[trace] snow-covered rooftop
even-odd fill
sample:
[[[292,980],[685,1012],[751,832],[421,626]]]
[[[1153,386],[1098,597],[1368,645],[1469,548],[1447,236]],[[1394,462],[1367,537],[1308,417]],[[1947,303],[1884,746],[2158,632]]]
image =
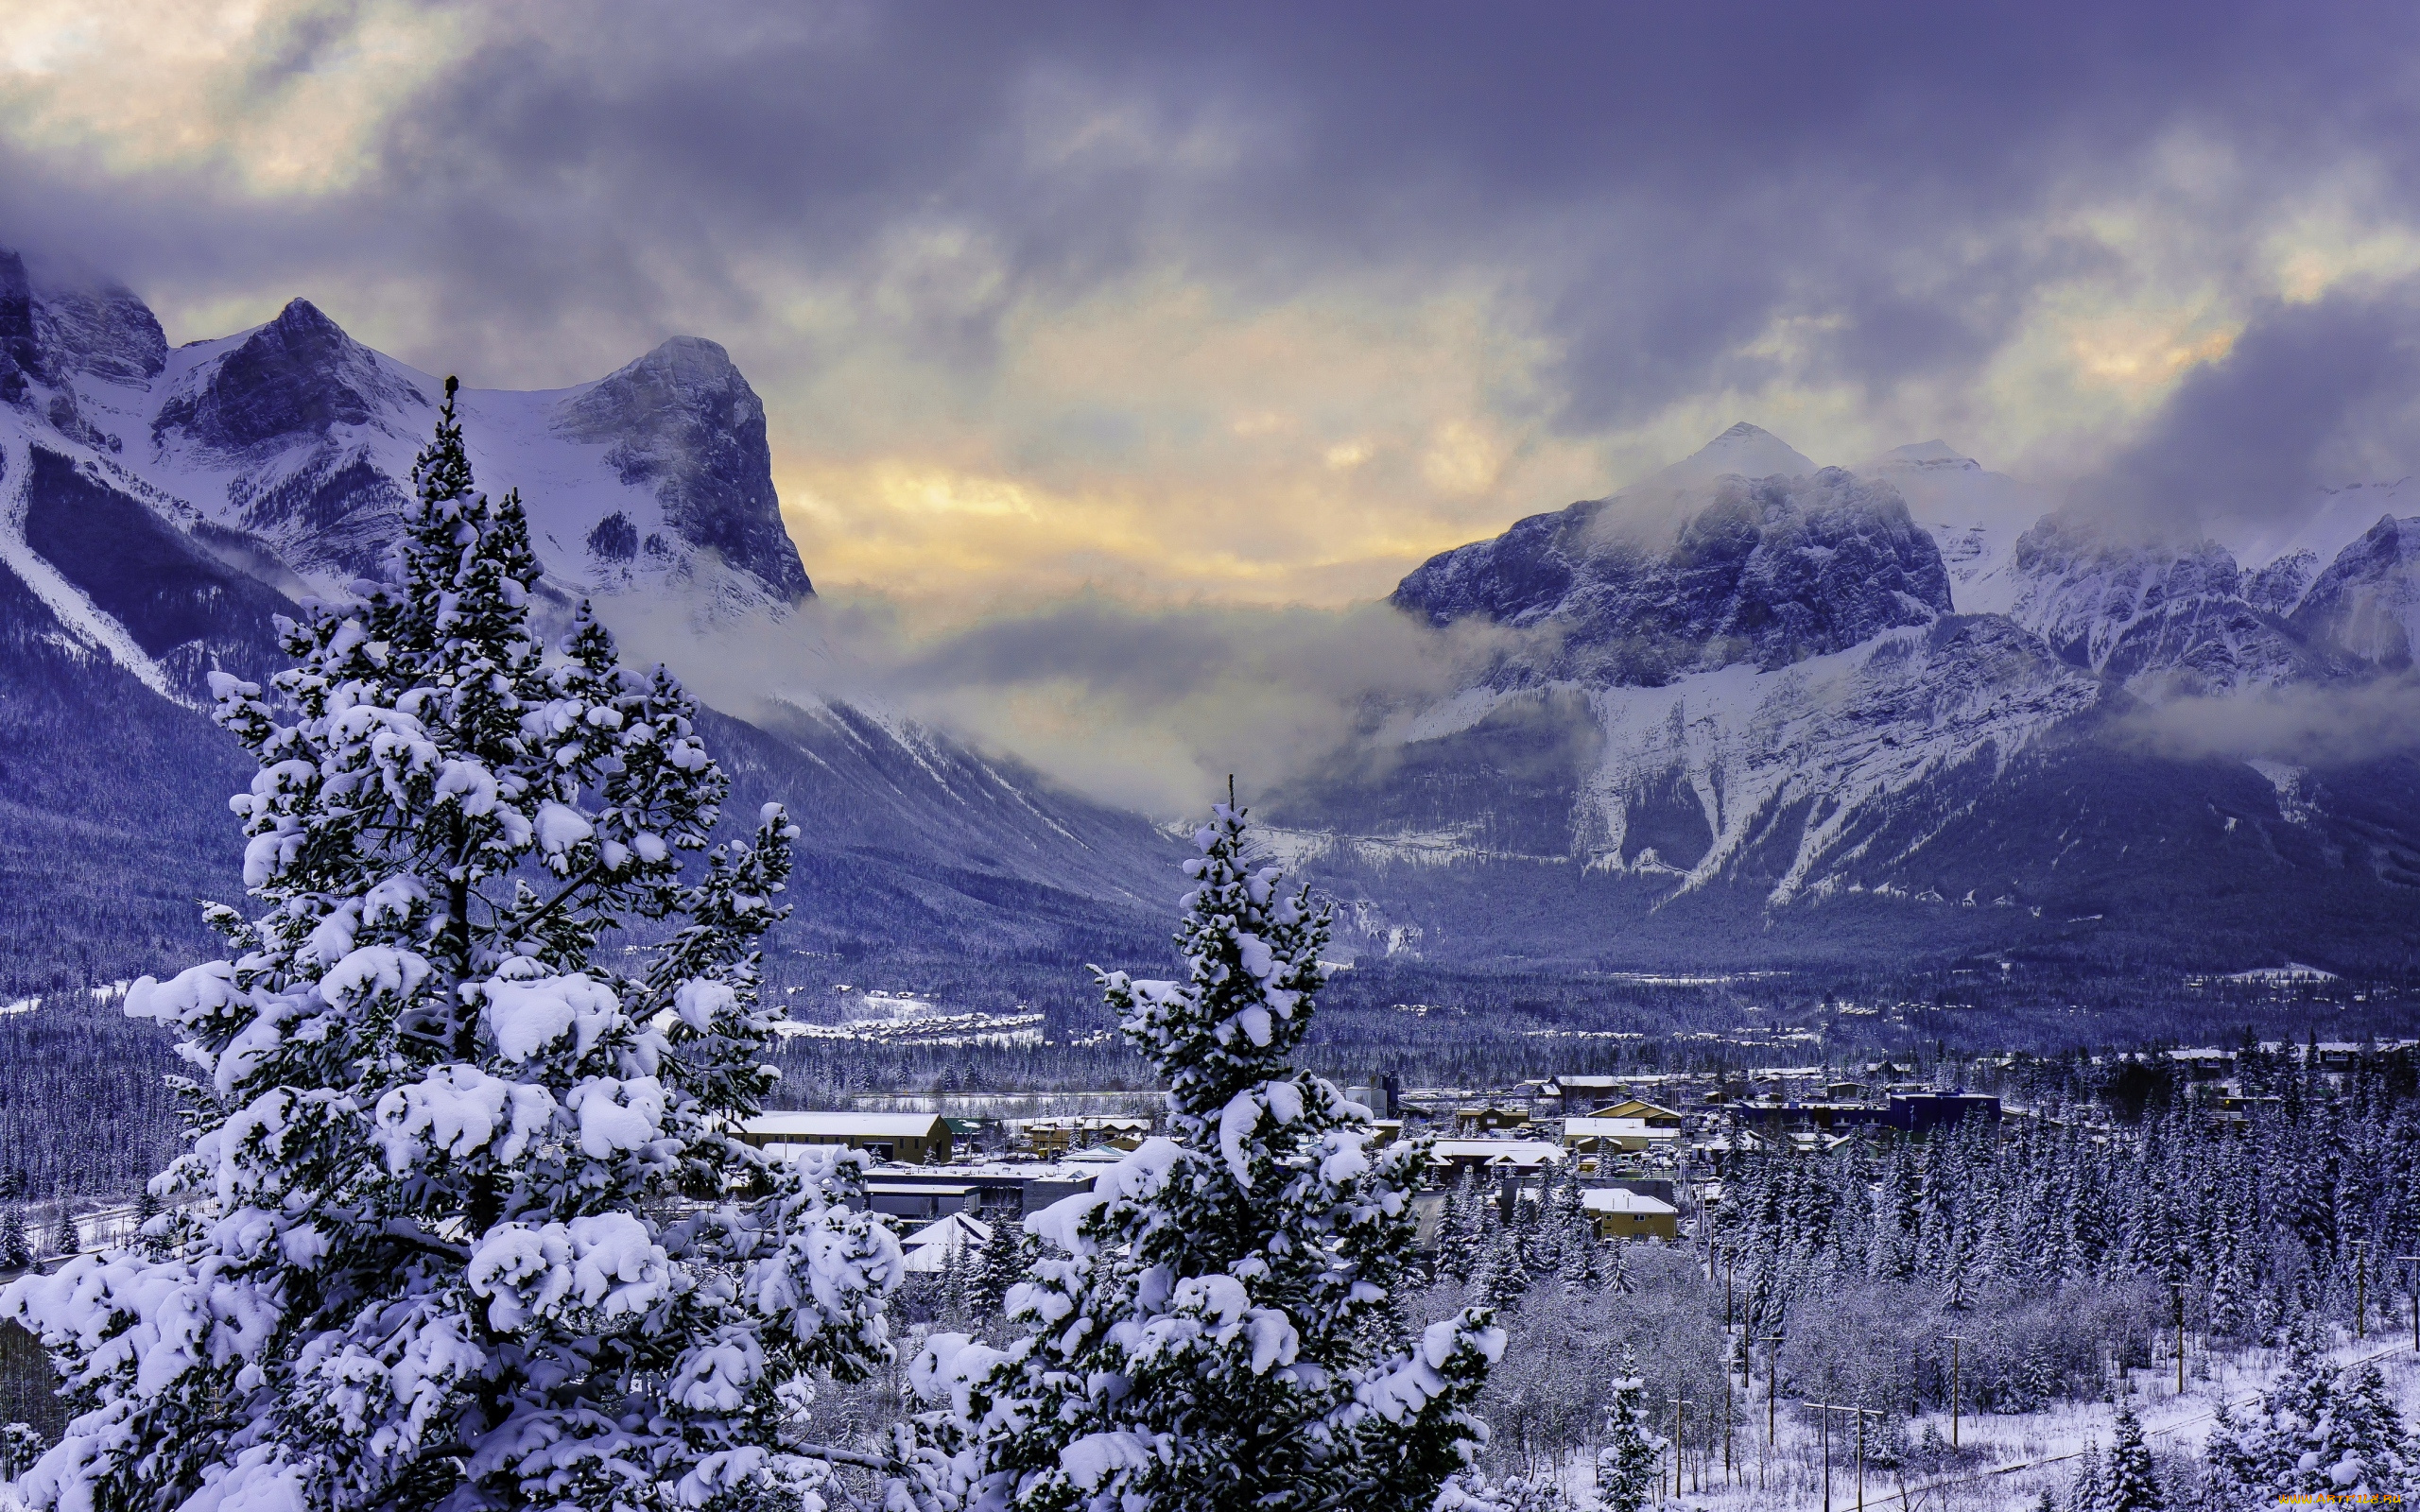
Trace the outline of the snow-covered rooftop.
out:
[[[1603,1138],[1614,1137],[1678,1140],[1682,1131],[1675,1127],[1651,1125],[1647,1119],[1638,1117],[1569,1117],[1562,1120],[1565,1138]]]
[[[1440,1160],[1478,1158],[1517,1165],[1562,1161],[1566,1154],[1557,1143],[1543,1141],[1478,1139],[1474,1140],[1438,1140],[1431,1145],[1432,1159]]]
[[[940,1114],[793,1111],[763,1114],[746,1121],[742,1126],[746,1133],[770,1139],[792,1138],[867,1138],[887,1139],[930,1137],[946,1127]]]
[[[1677,1210],[1672,1204],[1622,1188],[1602,1188],[1584,1191],[1582,1194],[1582,1207],[1585,1211],[1639,1215],[1668,1215],[1676,1213]]]
[[[970,1249],[978,1249],[992,1239],[993,1226],[959,1213],[950,1213],[901,1238],[904,1270],[915,1274],[942,1272],[951,1254],[959,1255],[962,1263]]]

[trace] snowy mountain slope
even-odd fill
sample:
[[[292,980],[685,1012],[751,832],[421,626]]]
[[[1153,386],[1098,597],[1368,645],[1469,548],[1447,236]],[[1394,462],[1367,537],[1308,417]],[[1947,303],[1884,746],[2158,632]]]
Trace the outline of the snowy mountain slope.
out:
[[[156,371],[139,376],[123,364],[70,376],[60,387],[85,430],[56,431],[59,440],[82,440],[127,476],[199,519],[259,537],[304,579],[328,592],[374,570],[407,502],[409,466],[433,420],[441,381],[359,345],[307,301],[297,299],[262,328],[166,352]],[[741,609],[796,602],[812,589],[779,520],[760,402],[719,345],[678,337],[599,382],[550,393],[466,389],[459,404],[475,469],[520,487],[548,578],[570,596],[678,583]]]
[[[1932,535],[1950,580],[1955,609],[1963,613],[2007,613],[2021,589],[2010,562],[2024,524],[2048,511],[2053,502],[2043,492],[2007,475],[1990,472],[1938,439],[1897,448],[1854,471],[1890,485],[1903,496],[1913,517]]]
[[[1406,577],[1391,601],[1439,627],[1475,614],[1553,640],[1552,653],[1507,664],[1508,675],[1540,674],[1587,682],[1651,686],[1678,675],[1742,663],[1772,669],[1855,645],[1888,628],[1924,624],[1950,609],[1949,582],[1939,553],[1895,492],[1833,468],[1809,474],[1755,478],[1720,472],[1695,485],[1704,497],[1668,540],[1643,534],[1626,493],[1521,521],[1498,540],[1440,555]],[[1708,450],[1759,463],[1773,459],[1778,443],[1751,427],[1737,427]]]
[[[2084,935],[2137,930],[2196,893],[2267,898],[2270,907],[2181,909],[2261,938],[2300,926],[2344,940],[2346,918],[2394,918],[2418,904],[2420,806],[2406,759],[2331,772],[2322,803],[2239,763],[2162,759],[2133,735],[2138,712],[2178,697],[2232,698],[2283,686],[2353,686],[2407,658],[2420,580],[2409,545],[2420,532],[2388,520],[2326,564],[2298,558],[2254,574],[2208,541],[2158,545],[2105,536],[1937,441],[1899,449],[1862,468],[1747,477],[1721,465],[1748,446],[1752,466],[1794,452],[1742,425],[1658,485],[1678,524],[1640,515],[1628,492],[1521,522],[1500,538],[1441,555],[1408,576],[1393,601],[1435,625],[1476,614],[1530,634],[1477,683],[1396,726],[1404,736],[1276,799],[1293,848],[1351,900],[1370,943],[1464,951],[1519,938],[1519,950],[1579,950],[1609,930],[1725,954],[1743,919],[1770,937],[1852,905],[1869,926],[1939,943],[1939,910],[1997,905],[1998,925],[1964,925],[1974,941],[2064,931],[2071,904]],[[2139,869],[2216,815],[2214,870]],[[1458,868],[1484,874],[1485,910],[1460,904],[1446,877]],[[1592,920],[1559,940],[1536,918],[1548,910]]]
[[[2275,614],[2249,601],[2236,558],[2214,541],[2158,547],[2109,539],[2064,516],[2049,516],[2021,536],[2010,559],[2018,591],[2007,612],[2066,659],[2123,684],[2131,693],[2155,697],[2177,692],[2225,693],[2278,684],[2323,671],[2324,651],[2310,646]]]
[[[269,621],[380,569],[408,497],[408,467],[433,419],[440,382],[360,345],[302,300],[255,331],[170,350],[142,302],[122,288],[46,284],[11,254],[0,255],[0,641],[30,650],[0,666],[0,888],[35,912],[69,912],[83,872],[48,865],[43,835],[83,833],[104,849],[143,850],[146,788],[181,808],[172,831],[230,859],[240,849],[223,806],[235,749],[200,713],[212,667],[259,675],[281,663]],[[808,820],[794,940],[873,953],[1041,949],[1070,940],[1155,942],[1168,892],[1170,843],[1143,820],[1051,792],[1031,772],[983,757],[909,721],[838,704],[762,728],[717,716],[743,810],[780,798]],[[460,411],[482,484],[521,490],[554,610],[596,594],[694,630],[686,654],[707,656],[760,618],[781,619],[813,590],[777,513],[761,404],[718,345],[678,337],[598,382],[553,392],[465,391]],[[119,975],[151,966],[163,937],[189,938],[193,925],[147,918],[140,930],[62,943],[98,953]],[[60,710],[103,708],[122,732],[100,749],[53,737]],[[233,878],[198,853],[162,870],[197,889],[224,893]],[[7,971],[46,954],[21,947]]]
[[[2292,623],[2306,634],[2367,663],[2396,670],[2411,668],[2420,639],[2420,514],[2404,519],[2383,518],[2316,577],[2290,610]]]

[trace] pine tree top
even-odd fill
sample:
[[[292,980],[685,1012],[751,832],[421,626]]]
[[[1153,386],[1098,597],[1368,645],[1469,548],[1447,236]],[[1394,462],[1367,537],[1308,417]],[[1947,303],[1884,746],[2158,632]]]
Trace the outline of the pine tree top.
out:
[[[1282,868],[1273,863],[1255,864],[1247,856],[1245,813],[1233,805],[1219,805],[1195,838],[1202,853],[1184,864],[1195,885],[1182,899],[1183,919],[1175,939],[1188,970],[1184,981],[1132,980],[1121,973],[1102,977],[1130,1040],[1152,1060],[1167,1081],[1176,1116],[1206,1125],[1247,1089],[1288,1076],[1292,1053],[1307,1029],[1324,976],[1319,954],[1328,940],[1329,912],[1311,904],[1307,887],[1288,895],[1281,890]]]

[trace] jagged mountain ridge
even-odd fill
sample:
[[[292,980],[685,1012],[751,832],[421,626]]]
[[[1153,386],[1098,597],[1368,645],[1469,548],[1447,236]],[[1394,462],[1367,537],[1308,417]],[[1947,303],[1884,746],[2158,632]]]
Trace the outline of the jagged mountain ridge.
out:
[[[2107,950],[2259,957],[2286,950],[2298,928],[2346,954],[2404,958],[2420,884],[2420,810],[2410,756],[2360,754],[2324,769],[2174,756],[2147,741],[2145,719],[2278,690],[2360,688],[2410,666],[2420,521],[2382,520],[2355,541],[2301,544],[2248,571],[2215,541],[2146,542],[2066,513],[1937,442],[1904,448],[1853,470],[1824,469],[1753,426],[1737,425],[1699,455],[1622,493],[1519,522],[1499,538],[1441,554],[1407,576],[1393,602],[1435,625],[1477,615],[1517,634],[1478,681],[1357,753],[1355,765],[1277,795],[1286,845],[1348,901],[1366,945],[1460,956],[1499,949],[1599,961],[1833,953],[1850,939],[1912,948]],[[1480,874],[1478,909],[1457,898],[1459,872]],[[1760,477],[1731,469],[1738,458],[1790,467]],[[2177,919],[2208,920],[2207,936],[2176,931]],[[2203,858],[2142,870],[2145,856]]]
[[[45,281],[0,250],[0,643],[15,649],[0,672],[0,880],[20,944],[0,974],[37,988],[54,971],[95,981],[156,967],[201,943],[193,899],[235,896],[238,837],[223,799],[244,782],[241,751],[200,713],[213,666],[258,677],[282,662],[269,620],[382,569],[408,497],[408,466],[433,421],[441,383],[359,344],[303,300],[254,331],[171,349],[141,300],[116,285]],[[713,714],[709,732],[735,776],[735,814],[786,800],[807,829],[787,946],[872,955],[1125,950],[1156,946],[1171,881],[1169,842],[1143,820],[1050,790],[1035,774],[877,711],[833,703],[760,725]],[[558,618],[581,595],[624,599],[690,616],[701,658],[756,616],[794,614],[813,589],[777,512],[761,404],[720,346],[683,336],[593,384],[548,393],[465,390],[460,410],[481,485],[522,492],[544,570],[541,610]],[[129,900],[127,864],[167,892]]]

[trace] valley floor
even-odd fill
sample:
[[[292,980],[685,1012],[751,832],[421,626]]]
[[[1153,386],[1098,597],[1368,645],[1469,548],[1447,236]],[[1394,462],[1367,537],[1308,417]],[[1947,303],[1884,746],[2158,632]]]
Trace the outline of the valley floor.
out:
[[[2081,1459],[2088,1447],[2106,1452],[2112,1437],[2117,1402],[2064,1403],[2037,1413],[1962,1415],[1959,1423],[1960,1465],[1922,1473],[1868,1467],[1860,1501],[1852,1428],[1845,1410],[1832,1418],[1829,1498],[1825,1495],[1825,1447],[1813,1418],[1782,1401],[1772,1447],[1765,1446],[1765,1380],[1758,1376],[1733,1445],[1735,1459],[1730,1479],[1720,1458],[1686,1468],[1687,1488],[1650,1505],[1696,1512],[1850,1512],[1861,1506],[1884,1512],[2031,1512],[2046,1490],[2064,1508]],[[2163,1471],[2187,1470],[2201,1451],[2220,1402],[2238,1408],[2255,1400],[2283,1368],[2285,1350],[2256,1348],[2209,1359],[2188,1354],[2187,1390],[2176,1393],[2172,1359],[2164,1370],[2130,1370],[2125,1391]],[[2420,1408],[2420,1364],[2409,1336],[2382,1341],[2376,1333],[2359,1342],[2343,1334],[2332,1355],[2341,1364],[2377,1363],[2408,1427]],[[1595,1507],[1591,1466],[1577,1460],[1565,1468],[1564,1485],[1579,1508]],[[1950,1437],[1948,1414],[1933,1412],[1908,1421],[1910,1438]]]

